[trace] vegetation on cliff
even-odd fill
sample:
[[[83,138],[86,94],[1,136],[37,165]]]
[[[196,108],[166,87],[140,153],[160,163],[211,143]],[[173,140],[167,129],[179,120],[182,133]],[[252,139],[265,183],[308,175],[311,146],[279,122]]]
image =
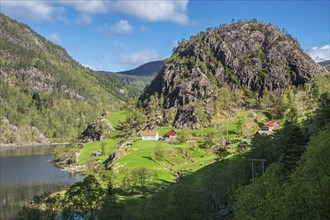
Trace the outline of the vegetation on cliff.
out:
[[[84,67],[72,59],[64,49],[48,41],[43,37],[39,35],[26,25],[17,22],[4,15],[0,14],[0,107],[0,122],[2,134],[0,138],[0,143],[9,144],[25,144],[42,141],[37,138],[36,131],[44,135],[51,141],[61,141],[74,140],[85,127],[89,123],[102,113],[108,111],[118,110],[129,97],[140,95],[133,92],[128,93],[130,85],[125,85],[122,79],[111,73],[96,72]],[[19,132],[14,132],[14,126]]]
[[[178,128],[200,126],[197,124],[206,124],[218,119],[219,112],[223,115],[235,115],[236,109],[253,108],[262,109],[268,107],[272,108],[278,104],[282,96],[287,94],[290,89],[296,94],[300,93],[300,89],[312,82],[315,77],[328,74],[326,69],[315,63],[300,47],[299,43],[287,33],[281,31],[273,25],[254,20],[250,21],[241,21],[228,25],[222,25],[218,28],[208,28],[206,32],[202,32],[185,40],[180,41],[172,56],[165,61],[163,68],[145,92],[140,98],[140,105],[149,110],[156,100],[160,109],[165,110],[156,117],[159,124],[168,121],[166,115],[173,115],[169,121]],[[205,112],[204,115],[197,112]]]

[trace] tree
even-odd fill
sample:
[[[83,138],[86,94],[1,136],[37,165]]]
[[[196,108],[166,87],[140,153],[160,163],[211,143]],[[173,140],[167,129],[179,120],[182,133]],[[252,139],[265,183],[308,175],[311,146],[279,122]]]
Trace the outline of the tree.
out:
[[[147,190],[147,186],[149,182],[152,182],[152,178],[155,177],[146,167],[142,166],[143,167],[140,167],[133,169],[131,173],[133,182],[136,188],[137,186],[142,193],[143,193]]]
[[[209,132],[206,137],[204,144],[204,147],[208,149],[218,144],[217,141],[216,133],[214,132]]]
[[[243,121],[241,117],[239,117],[237,124],[237,133],[239,137],[242,137],[243,135]]]
[[[112,183],[113,182],[109,181],[107,187],[105,196],[101,203],[101,207],[100,210],[97,215],[97,219],[103,219],[105,220],[110,219],[114,219],[118,220],[123,219],[124,207],[125,209],[124,204],[123,204],[119,202],[118,201],[113,189]]]
[[[32,97],[33,100],[38,111],[41,111],[42,109],[42,102],[40,96],[38,92],[35,92]]]
[[[35,195],[33,199],[23,206],[22,210],[19,213],[19,219],[25,220],[34,219],[46,219],[53,220],[57,219],[60,215],[61,207],[62,206],[61,199],[59,194],[51,195],[51,193],[50,192],[46,192],[39,196]]]
[[[291,136],[284,146],[283,157],[282,155],[281,161],[284,165],[284,170],[286,174],[288,174],[296,167],[297,163],[300,159],[300,158],[304,151],[305,150],[307,141],[305,137],[302,133],[300,128],[299,127],[295,125],[290,123],[286,123],[285,126],[289,128],[290,132],[287,135]]]
[[[93,219],[96,215],[100,207],[101,202],[104,197],[105,193],[101,186],[93,175],[87,175],[82,182],[78,182],[73,185],[69,188],[65,194],[64,198],[65,204],[64,215],[63,213],[65,219],[74,219],[78,216],[80,216],[84,219]]]
[[[148,113],[152,116],[150,117],[154,117],[156,115],[157,111],[157,101],[155,95],[151,95],[148,102],[148,111],[149,111]]]
[[[178,130],[177,137],[177,138],[180,143],[185,143],[188,139],[189,141],[190,133],[186,130],[180,130],[179,132]]]
[[[143,125],[143,124],[146,120],[146,118],[144,114],[143,114],[139,111],[134,111],[127,114],[127,116],[126,121],[128,125],[128,129],[132,131],[133,130],[139,130]]]
[[[197,122],[198,127],[201,128],[205,126],[206,126],[207,121],[207,117],[204,111],[204,105],[202,101],[199,101],[195,106],[195,110],[196,114],[195,115]]]
[[[155,157],[158,161],[163,161],[165,157],[166,153],[165,149],[164,151],[164,146],[160,145],[162,144],[158,144],[159,143],[161,142],[157,142],[157,146],[155,148],[153,152],[153,153]]]

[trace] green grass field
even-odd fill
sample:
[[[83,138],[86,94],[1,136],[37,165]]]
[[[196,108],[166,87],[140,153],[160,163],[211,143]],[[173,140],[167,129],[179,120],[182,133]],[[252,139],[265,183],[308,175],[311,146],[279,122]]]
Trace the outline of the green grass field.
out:
[[[115,129],[118,129],[118,127],[120,123],[121,120],[122,122],[126,120],[126,112],[122,111],[123,112],[113,112],[108,115],[106,116],[108,117],[106,117]]]
[[[176,144],[163,141],[142,141],[138,135],[130,138],[133,144],[122,149],[119,157],[116,161],[112,163],[112,167],[113,173],[112,178],[113,186],[120,187],[125,176],[131,171],[140,167],[146,167],[150,172],[155,173],[157,177],[154,183],[160,185],[167,183],[176,181],[175,173],[192,173],[214,162],[218,158],[210,150],[198,147],[191,148],[192,143],[188,142],[181,144]],[[78,164],[86,164],[97,161],[104,162],[117,148],[120,141],[125,141],[117,137],[120,132],[120,121],[126,121],[126,112],[113,112],[106,117],[111,123],[115,130],[110,138],[97,142],[85,144],[80,153]],[[202,143],[209,132],[215,132],[217,138],[226,137],[228,126],[228,132],[229,138],[236,138],[238,135],[238,127],[239,119],[228,121],[228,124],[225,128],[219,128],[211,127],[199,129],[186,129],[191,135],[191,142]],[[156,159],[155,152],[156,147],[162,149],[165,155],[163,159]],[[242,114],[241,118],[241,122],[253,122],[254,117]],[[160,137],[172,129],[171,127],[157,129]],[[104,150],[103,156],[93,156],[93,152],[99,150]],[[228,151],[231,153],[235,152],[237,144],[233,144],[233,149]]]

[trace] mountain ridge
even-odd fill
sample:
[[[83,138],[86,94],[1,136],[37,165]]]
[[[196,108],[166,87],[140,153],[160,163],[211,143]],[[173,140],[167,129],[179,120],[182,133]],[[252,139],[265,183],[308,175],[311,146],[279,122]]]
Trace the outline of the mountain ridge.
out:
[[[326,60],[326,61],[319,62],[318,64],[322,65],[323,66],[330,72],[330,60]]]
[[[118,90],[127,88],[120,80],[113,76],[96,72],[84,67],[77,62],[61,47],[47,40],[35,32],[31,28],[0,13],[0,84],[1,98],[0,124],[4,129],[0,139],[0,143],[8,144],[17,143],[27,144],[34,141],[33,131],[38,130],[51,140],[60,141],[75,139],[83,128],[103,112],[117,109],[124,104],[127,97]],[[14,125],[18,130],[11,130]],[[22,138],[18,137],[21,133]],[[31,129],[33,127],[38,129]]]
[[[156,61],[152,61],[141,65],[133,69],[128,70],[119,72],[117,73],[121,74],[138,76],[152,76],[158,74],[159,70],[160,71],[163,64],[164,60],[160,60]]]

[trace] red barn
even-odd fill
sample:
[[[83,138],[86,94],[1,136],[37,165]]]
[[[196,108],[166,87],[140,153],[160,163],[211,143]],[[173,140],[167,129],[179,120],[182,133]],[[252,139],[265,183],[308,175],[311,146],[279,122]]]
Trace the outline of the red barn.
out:
[[[175,138],[177,136],[177,132],[176,131],[172,129],[172,130],[168,132],[164,135],[166,139],[167,138]]]

